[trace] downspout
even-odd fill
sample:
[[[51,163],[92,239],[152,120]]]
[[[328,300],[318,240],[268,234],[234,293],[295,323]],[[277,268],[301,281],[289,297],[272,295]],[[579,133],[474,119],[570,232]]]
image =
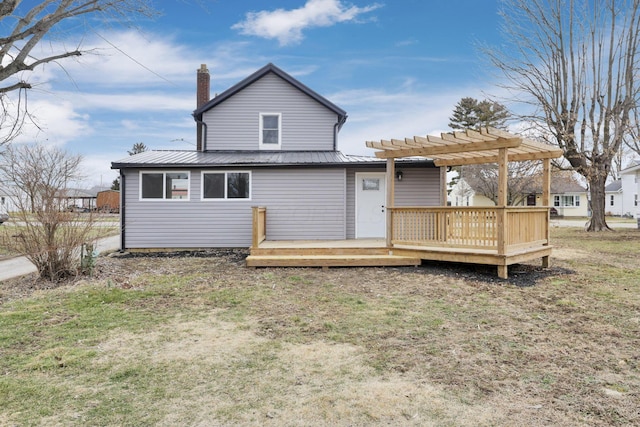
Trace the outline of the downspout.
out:
[[[199,119],[198,119],[196,115],[194,115],[194,119],[203,131],[202,131],[200,136],[201,140],[196,142],[197,150],[198,151],[206,151],[205,146],[207,138],[208,128],[206,123]],[[335,146],[335,141],[334,144]]]
[[[346,121],[347,117],[346,115],[340,118],[334,125],[333,144],[333,151],[337,151],[337,141],[338,131]]]
[[[126,197],[124,197],[125,193],[126,184],[125,183],[125,177],[124,173],[122,169],[120,169],[120,251],[125,251],[125,203]]]

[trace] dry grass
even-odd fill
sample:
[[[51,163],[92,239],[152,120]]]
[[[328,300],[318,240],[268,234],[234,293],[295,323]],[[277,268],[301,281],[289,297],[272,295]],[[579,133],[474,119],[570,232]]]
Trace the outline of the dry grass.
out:
[[[385,425],[488,426],[496,425],[567,426],[640,425],[640,233],[636,230],[588,235],[576,229],[553,229],[555,252],[550,276],[526,267],[521,275],[538,277],[533,286],[520,287],[522,276],[506,282],[494,279],[495,272],[449,264],[397,269],[244,269],[240,254],[231,252],[214,258],[184,257],[101,258],[97,279],[49,289],[36,282],[5,283],[0,288],[0,409],[0,424],[23,425]]]

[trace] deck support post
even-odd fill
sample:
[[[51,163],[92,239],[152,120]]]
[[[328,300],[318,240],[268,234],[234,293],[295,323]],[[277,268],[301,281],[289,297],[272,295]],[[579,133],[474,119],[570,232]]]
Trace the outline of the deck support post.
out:
[[[508,279],[508,269],[507,265],[499,265],[498,268],[498,277],[502,279]]]
[[[386,233],[386,244],[387,248],[392,248],[393,232],[393,225],[392,210],[394,206],[395,182],[395,158],[388,158],[386,162]]]

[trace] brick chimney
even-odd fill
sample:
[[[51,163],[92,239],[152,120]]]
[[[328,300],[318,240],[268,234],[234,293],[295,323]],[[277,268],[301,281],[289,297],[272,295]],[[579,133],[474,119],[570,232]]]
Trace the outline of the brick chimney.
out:
[[[199,108],[205,104],[210,100],[210,75],[208,70],[206,64],[201,64],[200,68],[197,71],[197,79],[196,108]],[[197,139],[196,146],[198,151],[203,151],[203,124],[197,122]]]

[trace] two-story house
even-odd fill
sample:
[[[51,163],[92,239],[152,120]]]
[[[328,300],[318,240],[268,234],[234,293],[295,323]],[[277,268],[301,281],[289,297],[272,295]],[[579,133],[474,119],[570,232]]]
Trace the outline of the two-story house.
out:
[[[113,162],[111,168],[120,170],[121,194],[121,249],[175,248],[250,247],[252,239],[252,206],[267,206],[267,224],[270,240],[287,240],[380,238],[385,236],[385,161],[372,157],[344,155],[338,149],[338,134],[348,118],[345,111],[272,64],[268,64],[243,80],[213,98],[209,96],[210,76],[204,64],[197,72],[197,109],[193,112],[197,133],[197,148],[192,151],[148,151]],[[441,199],[441,172],[430,159],[398,161],[395,177],[395,206],[438,206]]]

